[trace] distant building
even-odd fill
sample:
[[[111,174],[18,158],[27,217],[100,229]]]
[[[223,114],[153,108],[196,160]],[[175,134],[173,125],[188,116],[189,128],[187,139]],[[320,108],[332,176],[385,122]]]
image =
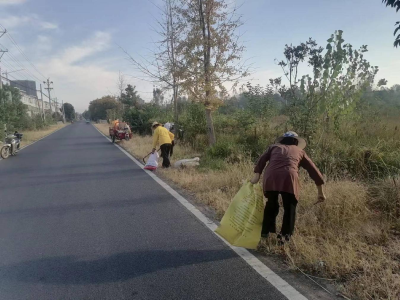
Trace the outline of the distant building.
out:
[[[20,89],[21,101],[22,103],[26,105],[28,109],[27,112],[29,116],[35,115],[40,113],[40,110],[39,101],[37,98],[30,95],[29,95]]]
[[[37,92],[36,83],[35,81],[27,80],[10,80],[10,86],[13,87],[17,88],[25,92],[26,94],[26,95],[37,98]]]
[[[10,86],[16,88],[20,91],[21,98],[21,102],[26,105],[27,105],[28,109],[28,115],[32,116],[33,115],[40,114],[42,110],[42,100],[39,100],[37,96],[36,83],[35,81],[27,80],[10,80]],[[61,104],[57,102],[57,99],[52,99],[51,108],[51,112],[57,112],[61,113]],[[48,101],[44,101],[44,110],[50,110],[50,105]],[[11,92],[10,95],[11,98]]]

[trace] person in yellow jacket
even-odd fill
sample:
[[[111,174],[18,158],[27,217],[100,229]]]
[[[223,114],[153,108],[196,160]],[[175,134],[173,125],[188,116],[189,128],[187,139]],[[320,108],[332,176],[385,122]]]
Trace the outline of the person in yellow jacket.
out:
[[[118,130],[119,128],[119,119],[117,119],[112,122],[113,126],[114,131],[115,130]]]
[[[174,139],[174,134],[173,134],[165,128],[159,123],[155,121],[152,125],[152,129],[154,130],[153,139],[153,147],[152,152],[153,154],[156,150],[157,145],[159,145],[161,150],[161,155],[163,159],[162,167],[166,168],[170,167],[171,166],[169,158],[172,147],[172,142]]]

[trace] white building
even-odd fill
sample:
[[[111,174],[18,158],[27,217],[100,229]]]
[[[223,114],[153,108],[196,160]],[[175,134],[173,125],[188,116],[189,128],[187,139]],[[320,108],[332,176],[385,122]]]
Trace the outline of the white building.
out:
[[[29,116],[37,115],[42,113],[44,104],[44,111],[48,111],[51,109],[51,113],[57,112],[61,113],[62,106],[61,103],[58,103],[57,98],[52,99],[51,103],[51,107],[48,101],[39,100],[37,96],[36,84],[34,81],[26,80],[14,80],[16,81],[7,80],[10,82],[8,84],[17,89],[18,89],[21,96],[21,102],[26,105],[28,109],[27,112]],[[7,95],[7,100],[12,102],[12,95],[10,91]]]
[[[26,105],[27,105],[28,109],[27,112],[29,116],[40,114],[40,110],[41,106],[39,105],[39,101],[37,98],[26,94],[24,91],[20,90],[21,100],[22,103]]]
[[[28,109],[27,113],[28,113],[29,116],[37,115],[42,113],[42,106],[43,101],[38,99],[37,98],[27,94],[22,90],[20,90],[21,100],[23,104],[27,105]],[[51,111],[52,113],[57,112],[61,113],[61,104],[56,101],[53,98],[51,105]],[[50,105],[48,101],[44,101],[44,110],[46,111],[50,110]]]

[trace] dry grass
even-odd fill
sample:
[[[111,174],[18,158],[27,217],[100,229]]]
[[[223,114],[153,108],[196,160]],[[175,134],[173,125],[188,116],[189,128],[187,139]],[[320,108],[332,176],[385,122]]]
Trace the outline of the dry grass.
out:
[[[23,131],[23,138],[21,144],[21,146],[26,146],[50,134],[55,131],[64,127],[68,125],[66,124],[58,124],[56,125],[51,125],[48,127],[44,129],[32,131]]]
[[[326,184],[327,201],[323,204],[315,206],[316,196],[316,187],[311,181],[303,181],[296,231],[291,243],[284,248],[288,264],[294,269],[299,268],[308,273],[335,279],[339,290],[352,299],[400,299],[400,238],[391,232],[395,224],[392,212],[397,213],[397,207],[391,203],[399,201],[399,185],[390,185],[390,181],[377,184],[369,189],[365,185],[356,182],[341,180]],[[244,179],[249,178],[252,173],[252,165],[250,161],[244,160],[238,163],[230,164],[223,170],[211,170],[206,172],[195,169],[171,169],[158,171],[181,187],[195,194],[197,200],[214,208],[221,218]],[[129,142],[123,142],[122,146],[137,157],[144,157],[151,149],[151,137],[135,137]],[[271,253],[281,254],[283,250],[278,247],[275,239],[272,237],[260,244],[259,250]],[[177,145],[174,159],[178,159],[198,156],[191,149]],[[108,134],[108,126],[100,123],[97,127],[104,133]],[[369,207],[385,208],[391,212],[388,216],[386,211],[369,209]]]

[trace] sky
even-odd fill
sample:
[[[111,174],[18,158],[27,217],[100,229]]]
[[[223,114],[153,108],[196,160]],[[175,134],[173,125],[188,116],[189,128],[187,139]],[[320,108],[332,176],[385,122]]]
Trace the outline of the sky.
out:
[[[10,79],[34,79],[38,84],[48,78],[54,82],[52,97],[71,103],[79,113],[88,108],[89,102],[104,95],[118,93],[117,84],[119,71],[125,75],[126,81],[134,85],[143,99],[149,101],[152,96],[153,83],[137,79],[142,77],[129,62],[122,48],[135,58],[146,57],[154,50],[158,38],[156,30],[159,11],[156,6],[163,0],[91,0],[0,0],[0,31],[3,26],[9,33],[0,38],[0,50],[8,49],[0,64],[3,72],[8,70]],[[238,33],[242,35],[242,42],[246,48],[243,59],[252,64],[253,71],[248,80],[256,84],[266,85],[269,78],[282,77],[282,70],[275,64],[275,59],[282,59],[285,44],[295,44],[308,40],[311,36],[320,45],[325,47],[326,41],[335,30],[344,30],[344,40],[357,48],[362,45],[368,45],[369,51],[365,56],[369,61],[380,68],[377,78],[387,78],[389,85],[400,84],[400,50],[393,47],[393,33],[395,21],[400,20],[400,11],[397,15],[394,9],[385,7],[380,0],[289,0],[285,1],[259,0],[235,0],[244,23]]]

